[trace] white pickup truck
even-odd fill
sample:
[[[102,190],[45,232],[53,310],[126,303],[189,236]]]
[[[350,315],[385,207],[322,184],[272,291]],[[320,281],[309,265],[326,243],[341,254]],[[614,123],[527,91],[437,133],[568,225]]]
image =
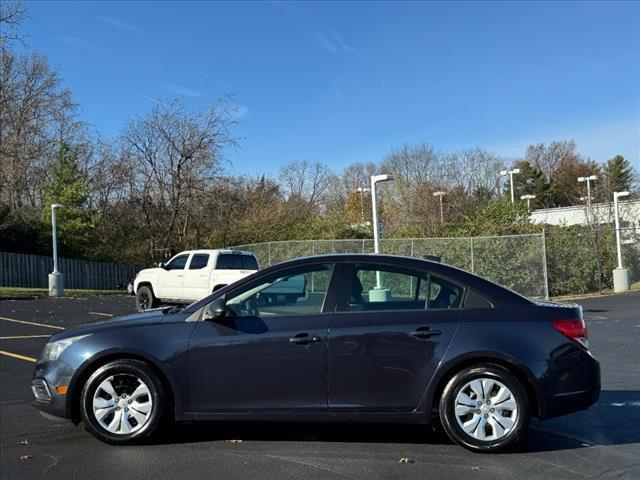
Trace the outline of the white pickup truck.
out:
[[[258,261],[252,252],[233,250],[194,250],[181,252],[165,263],[161,263],[155,268],[141,270],[137,275],[133,285],[136,296],[136,307],[140,311],[156,307],[163,303],[174,304],[191,303],[203,298],[218,289],[255,272],[259,269]]]

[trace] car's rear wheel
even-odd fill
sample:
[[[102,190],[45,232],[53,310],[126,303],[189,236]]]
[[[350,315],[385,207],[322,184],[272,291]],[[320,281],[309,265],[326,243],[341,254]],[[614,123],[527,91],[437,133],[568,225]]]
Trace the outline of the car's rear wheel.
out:
[[[157,430],[162,420],[165,401],[165,396],[162,384],[155,374],[145,363],[135,360],[117,360],[101,367],[92,374],[85,384],[81,396],[81,416],[87,430],[100,440],[113,444],[122,444],[131,443],[149,436]]]
[[[148,309],[155,308],[159,305],[158,299],[154,295],[152,289],[148,286],[140,286],[136,294],[136,307],[138,311],[143,311]]]
[[[530,406],[525,389],[517,378],[507,370],[497,365],[478,365],[463,369],[452,377],[445,387],[439,403],[439,415],[444,429],[453,441],[471,450],[488,452],[502,449],[517,442],[527,428],[530,418]]]

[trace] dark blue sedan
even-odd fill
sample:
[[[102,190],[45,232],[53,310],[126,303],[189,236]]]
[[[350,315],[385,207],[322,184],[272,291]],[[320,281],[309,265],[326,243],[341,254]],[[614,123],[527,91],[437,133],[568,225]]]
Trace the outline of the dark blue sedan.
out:
[[[349,254],[310,257],[282,263],[240,280],[185,308],[159,310],[77,326],[52,337],[37,362],[32,385],[35,406],[48,415],[83,421],[88,431],[103,441],[122,445],[152,435],[162,423],[172,421],[225,420],[403,422],[430,425],[441,424],[452,440],[467,448],[480,451],[498,450],[516,442],[526,430],[531,416],[545,419],[585,409],[597,401],[600,389],[599,364],[588,351],[587,334],[580,307],[533,301],[470,273],[432,261],[394,256]]]

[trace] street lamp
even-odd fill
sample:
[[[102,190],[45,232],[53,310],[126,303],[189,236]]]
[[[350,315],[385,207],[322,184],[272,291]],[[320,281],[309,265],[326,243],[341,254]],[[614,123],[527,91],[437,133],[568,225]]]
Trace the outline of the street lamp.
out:
[[[521,173],[521,171],[518,167],[514,169],[510,170],[502,170],[500,173],[501,176],[509,176],[510,182],[511,203],[513,204],[514,202],[514,190],[513,175]]]
[[[629,270],[624,268],[622,262],[619,213],[619,198],[628,196],[630,192],[626,191],[613,193],[614,199],[614,212],[615,218],[616,240],[617,251],[618,267],[613,270],[613,274],[614,292],[621,292],[629,290]]]
[[[60,204],[52,204],[51,207],[52,229],[53,253],[53,272],[48,276],[49,288],[49,296],[63,296],[64,292],[64,278],[62,273],[58,271],[57,242],[57,227],[56,210],[64,206]]]
[[[370,192],[372,188],[366,187],[356,187],[355,191],[360,193],[361,199],[361,222],[363,226],[365,222],[364,217],[364,193],[366,192]]]
[[[526,194],[528,195],[524,195],[520,196],[521,201],[522,200],[526,200],[527,202],[527,208],[529,213],[530,211],[530,202],[531,200],[536,198],[536,195]]]
[[[591,197],[590,182],[592,181],[596,181],[598,176],[594,175],[593,175],[585,177],[583,175],[582,177],[578,177],[578,182],[581,183],[586,182],[587,184],[587,195],[586,199],[587,203],[587,207],[590,208],[591,206]],[[583,196],[581,199],[584,198]]]
[[[374,238],[374,249],[375,253],[380,253],[379,223],[378,221],[377,204],[376,187],[377,183],[394,180],[394,176],[385,174],[380,175],[371,175],[372,215]],[[376,271],[376,288],[369,291],[369,301],[388,301],[391,297],[391,293],[389,289],[383,289],[380,271]]]
[[[438,196],[440,199],[440,214],[441,224],[445,223],[444,222],[443,217],[443,196],[447,193],[443,191],[437,191],[433,193],[434,198],[436,196]]]

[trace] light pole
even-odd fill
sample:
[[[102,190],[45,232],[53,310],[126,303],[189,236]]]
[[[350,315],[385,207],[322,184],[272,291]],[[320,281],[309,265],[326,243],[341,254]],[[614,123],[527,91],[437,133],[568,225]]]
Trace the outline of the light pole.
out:
[[[619,214],[619,198],[628,196],[630,192],[626,191],[613,193],[614,199],[614,212],[615,218],[616,240],[617,251],[618,267],[613,270],[613,274],[614,292],[621,292],[629,290],[629,271],[623,267],[622,261]]]
[[[510,185],[511,203],[513,204],[515,200],[514,199],[514,190],[513,175],[521,173],[521,171],[518,167],[514,169],[510,170],[502,170],[500,173],[501,176],[509,176]]]
[[[374,238],[374,249],[375,253],[380,253],[379,223],[378,220],[376,187],[377,183],[394,180],[394,176],[385,174],[380,175],[371,175],[372,215]],[[391,298],[391,293],[389,289],[383,289],[380,271],[376,271],[376,289],[369,291],[369,301],[387,301]]]
[[[592,176],[582,177],[578,177],[578,182],[581,183],[586,182],[587,186],[587,198],[586,196],[587,203],[587,207],[590,208],[591,206],[591,197],[590,182],[592,181],[596,181],[598,176],[594,175],[590,175]]]
[[[372,188],[366,187],[357,187],[355,191],[360,193],[361,199],[361,222],[363,226],[365,222],[364,217],[364,193],[366,192],[370,192]]]
[[[433,193],[433,197],[438,196],[440,200],[440,214],[441,224],[445,223],[444,222],[443,215],[443,196],[447,193],[443,191],[437,191]]]
[[[521,200],[526,200],[527,202],[527,207],[529,213],[530,211],[530,202],[531,200],[536,198],[536,195],[526,194],[528,195],[524,195],[520,196]]]
[[[57,240],[57,228],[56,209],[64,207],[60,204],[52,204],[51,207],[52,229],[53,253],[53,272],[48,276],[49,288],[49,296],[63,296],[64,292],[64,278],[62,273],[58,271]]]

